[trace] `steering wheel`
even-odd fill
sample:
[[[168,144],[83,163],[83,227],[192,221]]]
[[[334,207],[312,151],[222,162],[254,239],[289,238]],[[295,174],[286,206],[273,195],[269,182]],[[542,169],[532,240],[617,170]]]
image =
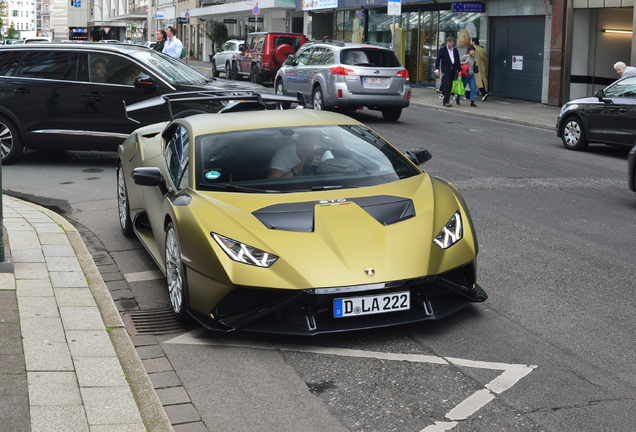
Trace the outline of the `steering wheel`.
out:
[[[305,159],[302,170],[302,175],[313,175],[320,164],[316,165],[311,165],[311,164],[316,156],[321,157],[325,153],[326,149],[321,147],[319,147],[311,152]]]

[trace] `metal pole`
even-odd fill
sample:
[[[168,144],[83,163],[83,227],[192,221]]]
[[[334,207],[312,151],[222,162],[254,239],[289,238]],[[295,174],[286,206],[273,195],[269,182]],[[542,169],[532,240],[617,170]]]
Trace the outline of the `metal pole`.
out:
[[[3,205],[2,192],[1,194],[2,188],[2,164],[0,159],[0,262],[5,262],[5,252],[3,234]]]

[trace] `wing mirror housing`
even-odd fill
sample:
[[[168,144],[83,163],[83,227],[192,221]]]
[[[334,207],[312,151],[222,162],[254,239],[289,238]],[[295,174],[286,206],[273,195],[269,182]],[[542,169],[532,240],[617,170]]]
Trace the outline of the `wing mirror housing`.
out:
[[[294,65],[295,63],[295,58],[296,58],[294,54],[289,54],[286,59],[285,62],[286,65]]]
[[[597,97],[600,103],[601,102],[602,102],[606,104],[612,104],[613,102],[613,101],[609,99],[605,99],[605,92],[602,88],[595,93],[595,97]]]
[[[424,149],[413,149],[405,152],[406,157],[410,160],[416,165],[420,165],[432,158],[432,156],[428,150]]]
[[[242,52],[245,51],[245,46],[244,44],[241,44],[238,46],[238,50]]]
[[[136,185],[145,186],[158,187],[164,196],[169,190],[166,184],[160,169],[156,167],[137,167],[131,172],[131,176]]]
[[[155,83],[154,79],[147,75],[141,75],[137,77],[136,77],[133,82],[134,87],[138,88],[147,89],[153,89],[153,90],[157,88],[157,84]]]

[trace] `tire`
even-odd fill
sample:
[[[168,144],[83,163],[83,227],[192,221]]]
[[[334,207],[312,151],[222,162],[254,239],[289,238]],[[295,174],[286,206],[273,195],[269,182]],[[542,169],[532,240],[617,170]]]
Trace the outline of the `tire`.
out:
[[[118,162],[116,171],[117,173],[117,194],[119,217],[120,227],[124,236],[127,237],[133,237],[134,235],[132,221],[130,216],[130,212],[125,175],[121,162]]]
[[[584,150],[589,144],[586,137],[583,125],[580,119],[576,117],[571,117],[566,119],[561,130],[561,134],[563,145],[570,150]]]
[[[172,308],[178,321],[187,321],[187,283],[182,261],[181,260],[180,246],[176,230],[172,222],[167,225],[165,245],[165,263],[168,292]]]
[[[231,67],[229,62],[226,62],[224,71],[226,79],[231,79]]]
[[[240,76],[238,72],[238,68],[236,63],[234,61],[231,65],[230,78],[232,80],[239,80],[240,78]]]
[[[383,117],[386,121],[397,121],[400,117],[402,112],[402,108],[400,107],[394,107],[392,108],[386,108],[382,109],[382,113]]]
[[[312,96],[312,106],[314,110],[323,110],[325,109],[324,104],[324,100],[321,88],[319,86],[315,88],[315,89]]]
[[[215,77],[219,77],[220,73],[220,72],[217,67],[215,61],[212,61],[212,76]]]
[[[250,81],[253,83],[257,84],[262,85],[264,81],[264,79],[261,73],[259,72],[257,64],[253,64],[251,70],[250,77]]]
[[[276,83],[275,88],[275,93],[278,95],[285,95],[284,85],[282,79],[278,79]],[[281,106],[285,109],[289,109],[292,103],[288,103],[286,102],[281,104]]]
[[[2,165],[11,165],[19,158],[23,150],[23,146],[17,129],[12,122],[4,117],[0,117],[0,150],[2,162]]]

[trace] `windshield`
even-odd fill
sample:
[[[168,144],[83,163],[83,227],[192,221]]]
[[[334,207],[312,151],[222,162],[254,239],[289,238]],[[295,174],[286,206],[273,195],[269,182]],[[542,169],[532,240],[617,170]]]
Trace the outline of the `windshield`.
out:
[[[363,187],[382,184],[421,174],[402,154],[367,127],[360,125],[330,125],[306,127],[259,129],[204,135],[196,138],[197,188],[201,190],[216,190],[232,192],[285,192]]]
[[[629,97],[631,98],[636,97],[636,77],[630,77],[621,79],[614,83],[612,85],[605,89],[605,97]]]
[[[172,84],[185,85],[198,85],[205,84],[211,80],[196,70],[169,56],[154,50],[140,50],[131,54],[132,56]]]

